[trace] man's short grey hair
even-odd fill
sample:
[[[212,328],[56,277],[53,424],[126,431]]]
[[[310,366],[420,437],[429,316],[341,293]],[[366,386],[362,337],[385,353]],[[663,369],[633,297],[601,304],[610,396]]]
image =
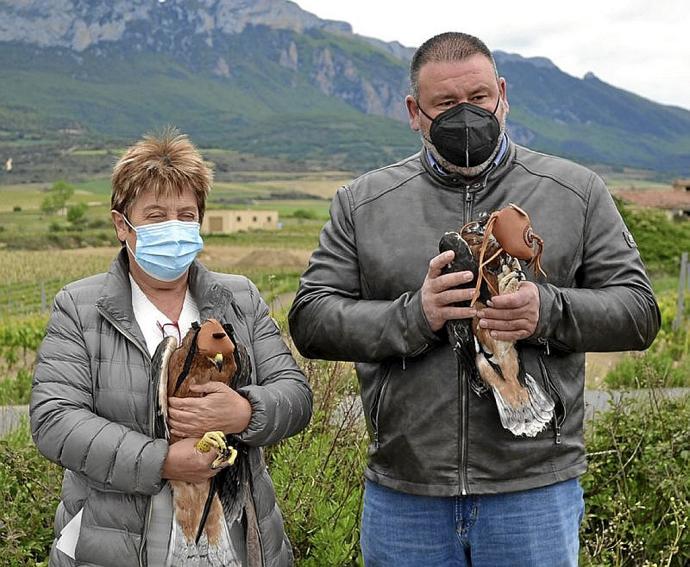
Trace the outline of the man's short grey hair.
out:
[[[410,79],[411,95],[418,101],[419,91],[418,77],[421,67],[428,62],[437,62],[460,61],[476,54],[481,54],[485,56],[491,61],[498,79],[498,73],[494,59],[490,50],[481,40],[468,34],[457,32],[446,32],[430,38],[417,49],[413,56],[410,67]]]

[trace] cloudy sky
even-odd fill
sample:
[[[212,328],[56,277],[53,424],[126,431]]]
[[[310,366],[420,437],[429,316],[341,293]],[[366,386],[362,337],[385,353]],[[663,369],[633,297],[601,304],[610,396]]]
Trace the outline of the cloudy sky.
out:
[[[548,57],[563,71],[579,78],[590,70],[601,80],[658,102],[676,105],[690,110],[690,2],[682,0],[485,0],[479,3],[465,0],[398,0],[294,0],[304,9],[326,19],[344,20],[351,24],[355,33],[390,41],[396,40],[406,46],[415,47],[431,36],[446,31],[463,31],[479,37],[492,49],[516,53],[526,57],[537,56]]]

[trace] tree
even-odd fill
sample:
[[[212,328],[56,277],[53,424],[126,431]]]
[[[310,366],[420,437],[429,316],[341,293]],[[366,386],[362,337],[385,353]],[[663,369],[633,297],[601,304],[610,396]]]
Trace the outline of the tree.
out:
[[[41,204],[41,210],[47,214],[52,214],[65,209],[66,203],[72,196],[74,192],[74,187],[64,181],[56,181],[48,191],[48,194]]]
[[[69,207],[67,213],[67,221],[76,227],[81,227],[86,221],[86,216],[85,216],[88,206],[84,203],[79,203]]]

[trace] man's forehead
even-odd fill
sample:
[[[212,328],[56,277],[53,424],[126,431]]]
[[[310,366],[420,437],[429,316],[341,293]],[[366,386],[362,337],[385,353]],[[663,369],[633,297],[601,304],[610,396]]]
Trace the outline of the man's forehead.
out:
[[[497,84],[496,74],[492,62],[483,55],[474,55],[463,60],[451,61],[431,61],[424,64],[420,69],[418,77],[418,83],[420,91],[434,92],[446,89],[456,90],[460,89],[468,91],[484,87],[495,88]]]
[[[466,72],[485,73],[492,76],[496,76],[495,68],[492,60],[482,54],[477,53],[461,59],[453,59],[431,60],[424,63],[419,70],[419,79],[430,75],[462,73]]]

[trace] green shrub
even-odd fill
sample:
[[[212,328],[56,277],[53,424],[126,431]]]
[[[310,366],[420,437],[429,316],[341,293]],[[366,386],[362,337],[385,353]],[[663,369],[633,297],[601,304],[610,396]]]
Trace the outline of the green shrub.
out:
[[[20,369],[17,373],[16,377],[7,377],[0,380],[0,406],[5,405],[15,405],[28,404],[31,390],[32,374],[28,369]]]
[[[31,442],[27,424],[25,420],[19,429],[7,437],[0,439],[0,538],[2,553],[1,564],[12,567],[46,565],[51,543],[54,537],[53,520],[59,497],[62,477],[62,469],[47,460],[39,454]]]
[[[313,210],[309,209],[297,209],[290,215],[294,218],[301,219],[314,220],[318,218],[317,212]]]
[[[93,219],[89,221],[88,220],[87,226],[88,228],[95,229],[109,227],[111,223],[103,219],[99,218],[95,219]]]
[[[627,226],[632,233],[639,248],[640,254],[650,272],[677,274],[680,266],[680,259],[682,252],[690,251],[690,224],[685,220],[670,221],[662,210],[654,209],[638,209],[626,206],[621,201],[616,199],[617,206]]]
[[[360,565],[359,546],[359,522],[361,515],[363,491],[363,471],[366,455],[366,433],[360,420],[353,369],[350,364],[308,361],[302,363],[314,391],[314,415],[310,426],[298,435],[266,450],[266,457],[281,508],[286,519],[286,529],[293,546],[297,565],[311,567]]]
[[[593,421],[587,435],[589,468],[582,481],[586,496],[586,515],[582,527],[583,565],[600,566],[649,566],[658,565],[682,567],[690,564],[690,430],[690,398],[669,400],[654,397],[651,403],[627,401],[616,406]]]
[[[88,205],[85,203],[77,203],[77,204],[69,206],[67,213],[67,221],[74,227],[83,227],[86,223],[86,213],[88,210]]]
[[[641,354],[632,354],[625,357],[608,373],[604,380],[608,387],[616,389],[652,387],[679,387],[690,386],[690,335],[687,322],[690,318],[690,296],[685,298],[685,322],[677,329],[673,330],[673,322],[676,315],[677,291],[667,291],[657,295],[662,319],[661,329],[654,342],[648,350]]]

